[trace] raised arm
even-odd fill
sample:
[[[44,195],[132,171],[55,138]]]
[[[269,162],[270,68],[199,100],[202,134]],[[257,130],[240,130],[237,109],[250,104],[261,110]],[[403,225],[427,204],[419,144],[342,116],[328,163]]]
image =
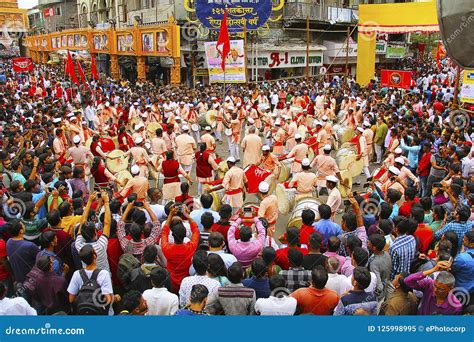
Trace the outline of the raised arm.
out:
[[[78,233],[77,233],[79,236],[82,227],[87,221],[89,214],[90,209],[92,204],[96,198],[96,192],[92,192],[94,193],[90,194],[89,198],[83,213],[81,217]]]
[[[348,192],[348,200],[349,200],[351,204],[353,209],[356,216],[357,223],[357,227],[359,227],[364,226],[363,222],[363,218],[360,209],[360,207],[357,201],[354,197],[352,192]]]
[[[105,191],[101,191],[101,198],[103,202],[104,210],[104,225],[102,233],[104,234],[101,234],[105,236],[108,238],[110,235],[111,222],[112,218],[111,219],[111,214],[108,195]]]

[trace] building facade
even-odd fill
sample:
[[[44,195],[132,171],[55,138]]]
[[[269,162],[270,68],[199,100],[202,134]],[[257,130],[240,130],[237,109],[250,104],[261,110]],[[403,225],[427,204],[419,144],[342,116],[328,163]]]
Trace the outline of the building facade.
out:
[[[26,13],[27,11],[23,9],[19,9],[18,6],[17,0],[2,0],[0,3],[0,25],[1,29],[0,36],[0,58],[19,56],[20,52],[21,43],[27,32],[28,25],[28,21]]]

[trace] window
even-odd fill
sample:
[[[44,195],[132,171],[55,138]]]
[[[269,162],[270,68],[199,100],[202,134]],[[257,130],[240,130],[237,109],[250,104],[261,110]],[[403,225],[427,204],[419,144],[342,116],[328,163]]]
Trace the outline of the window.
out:
[[[61,16],[61,8],[60,7],[56,7],[56,13],[55,14],[59,16],[60,14]]]

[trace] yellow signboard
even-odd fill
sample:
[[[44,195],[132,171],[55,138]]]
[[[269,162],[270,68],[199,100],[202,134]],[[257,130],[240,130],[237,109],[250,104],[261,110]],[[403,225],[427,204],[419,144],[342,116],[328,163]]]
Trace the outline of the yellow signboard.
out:
[[[461,89],[461,102],[470,103],[474,103],[474,70],[472,69],[466,69],[464,70],[463,83]]]

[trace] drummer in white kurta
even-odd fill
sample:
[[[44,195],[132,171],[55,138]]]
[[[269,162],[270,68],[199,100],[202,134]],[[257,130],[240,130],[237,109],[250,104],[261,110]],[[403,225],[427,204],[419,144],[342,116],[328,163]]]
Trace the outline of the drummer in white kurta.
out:
[[[317,182],[317,189],[319,194],[321,189],[326,187],[326,176],[336,176],[340,181],[342,178],[339,169],[335,160],[330,154],[331,152],[331,145],[326,144],[323,148],[323,154],[319,154],[319,155],[315,157],[311,163],[311,168],[315,168],[318,181]]]
[[[260,182],[258,189],[259,189],[259,196],[261,199],[258,212],[258,217],[264,218],[268,221],[268,226],[267,233],[275,231],[275,225],[277,221],[278,217],[278,200],[276,195],[269,193],[270,187],[269,183],[265,181]]]
[[[175,141],[176,145],[176,152],[178,156],[178,160],[183,169],[189,174],[192,168],[194,156],[195,151],[197,146],[195,141],[189,134],[189,126],[183,124],[182,129],[183,133],[176,137]]]
[[[201,142],[206,143],[207,149],[213,151],[214,151],[216,147],[216,143],[214,138],[211,133],[212,132],[212,128],[210,126],[206,126],[205,129],[205,134],[201,136]]]
[[[227,158],[227,162],[229,169],[226,173],[223,180],[222,185],[225,190],[225,195],[223,201],[224,203],[229,204],[232,208],[237,209],[241,208],[243,205],[243,192],[245,188],[247,181],[246,175],[243,170],[236,166],[236,161],[234,157]]]
[[[371,125],[369,121],[364,121],[363,125],[364,127],[363,136],[365,137],[367,144],[368,150],[368,154],[369,162],[372,158],[373,152],[373,142],[374,132],[371,128]]]
[[[360,154],[358,155],[357,160],[363,159],[364,165],[364,166],[363,170],[366,177],[369,181],[371,177],[369,169],[369,164],[368,147],[367,142],[364,135],[363,136],[364,129],[361,127],[357,127],[356,131],[355,131],[359,139],[358,141]]]
[[[288,125],[287,132],[288,138],[287,136],[286,145],[286,151],[288,152],[292,150],[296,145],[295,135],[297,134],[298,130],[297,124],[296,122],[292,120],[292,117],[287,115],[285,119]]]
[[[331,175],[326,177],[326,182],[329,194],[328,197],[327,202],[326,204],[331,207],[332,215],[332,220],[334,221],[337,211],[341,205],[342,203],[342,197],[340,192],[338,188],[337,189],[338,178],[334,176]]]
[[[292,165],[291,172],[294,174],[303,170],[301,164],[303,159],[307,157],[308,151],[308,145],[304,143],[302,143],[302,136],[298,133],[295,135],[296,145],[288,154],[285,158],[287,159],[290,158],[295,158],[293,163]]]
[[[142,137],[137,137],[134,141],[136,146],[131,147],[129,151],[125,152],[124,155],[125,156],[131,155],[135,164],[139,166],[140,170],[140,176],[144,177],[148,177],[148,164],[151,163],[151,159],[148,154],[144,147],[144,141]]]
[[[312,194],[317,184],[317,177],[314,173],[310,171],[310,162],[308,158],[304,158],[301,163],[302,171],[294,174],[289,184],[289,188],[296,188],[296,195],[295,200],[305,197],[309,197],[313,195]]]
[[[249,128],[249,134],[245,136],[241,143],[242,148],[244,153],[243,160],[243,168],[251,164],[258,164],[261,158],[261,154],[262,142],[260,137],[255,133],[257,129],[253,126]]]

